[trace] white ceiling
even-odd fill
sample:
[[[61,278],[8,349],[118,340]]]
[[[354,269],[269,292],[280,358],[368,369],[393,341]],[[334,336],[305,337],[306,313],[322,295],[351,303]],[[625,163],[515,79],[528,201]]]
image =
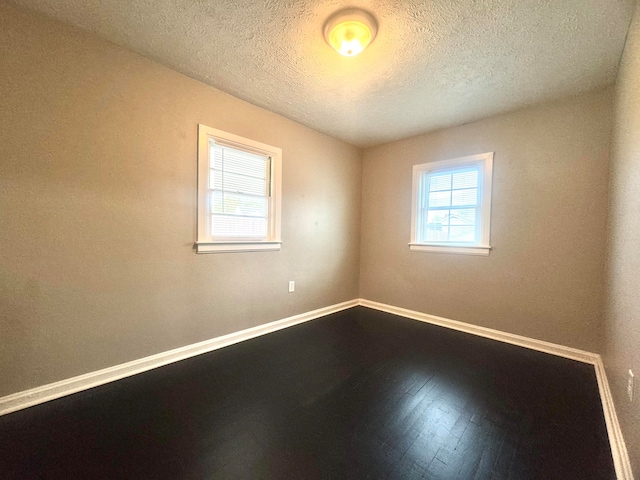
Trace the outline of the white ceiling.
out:
[[[335,0],[13,0],[18,3],[84,29],[231,94],[357,146],[371,146],[447,126],[464,123],[526,105],[608,85],[614,81],[635,0],[356,0],[352,2]],[[379,23],[378,36],[368,49],[357,57],[341,57],[325,43],[322,32],[325,20],[338,9],[357,6],[372,13]]]

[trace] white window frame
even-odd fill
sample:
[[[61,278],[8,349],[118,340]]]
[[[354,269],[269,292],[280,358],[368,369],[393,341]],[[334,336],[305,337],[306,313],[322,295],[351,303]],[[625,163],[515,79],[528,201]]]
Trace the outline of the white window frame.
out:
[[[280,250],[282,242],[281,237],[281,203],[282,149],[199,124],[198,129],[198,172],[197,189],[198,193],[197,204],[197,240],[195,244],[196,253],[211,253],[259,251],[275,251]],[[210,155],[209,142],[212,138],[219,145],[270,157],[270,196],[268,214],[267,238],[263,240],[226,240],[218,241],[213,239],[210,226],[211,208],[209,184]]]
[[[488,256],[491,249],[490,241],[492,176],[494,151],[481,154],[422,164],[413,166],[412,200],[411,219],[411,239],[409,245],[411,251],[475,255]],[[478,182],[479,194],[479,202],[478,211],[479,217],[477,225],[478,231],[476,242],[433,242],[419,241],[417,237],[419,229],[420,214],[423,209],[420,205],[421,189],[421,180],[427,174],[466,168],[479,165],[481,174]]]

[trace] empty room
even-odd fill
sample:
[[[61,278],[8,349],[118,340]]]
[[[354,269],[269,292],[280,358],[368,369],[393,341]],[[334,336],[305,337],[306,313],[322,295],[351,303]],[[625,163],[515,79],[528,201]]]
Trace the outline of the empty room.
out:
[[[197,0],[0,0],[0,479],[631,479],[640,475],[640,311],[640,3],[636,0],[429,0],[423,1]]]

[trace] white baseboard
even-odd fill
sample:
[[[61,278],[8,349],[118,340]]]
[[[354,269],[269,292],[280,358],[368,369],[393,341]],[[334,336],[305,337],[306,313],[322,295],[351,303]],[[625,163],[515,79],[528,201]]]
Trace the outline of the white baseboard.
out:
[[[304,313],[244,330],[107,368],[13,394],[0,398],[0,415],[6,414],[153,369],[165,365],[218,349],[350,308],[358,305],[463,332],[496,340],[594,365],[617,476],[619,480],[634,480],[626,447],[619,424],[605,370],[600,355],[585,351],[526,337],[393,306],[363,299],[356,299]]]
[[[6,414],[68,395],[121,379],[178,361],[215,350],[311,320],[344,310],[358,305],[358,300],[352,300],[286,318],[204,341],[164,352],[121,364],[31,389],[6,396],[0,398],[0,415]]]
[[[633,475],[627,449],[625,444],[615,408],[610,388],[601,356],[597,355],[597,361],[594,365],[607,428],[609,438],[615,467],[618,480],[633,480]]]
[[[598,355],[593,353],[577,349],[522,336],[471,324],[410,310],[360,298],[359,305],[393,314],[412,319],[483,337],[563,357],[595,365]]]
[[[633,476],[626,446],[623,438],[601,356],[598,354],[492,329],[406,309],[364,299],[360,299],[358,305],[404,317],[507,343],[590,364],[594,366],[606,424],[615,469],[618,480],[633,480]]]

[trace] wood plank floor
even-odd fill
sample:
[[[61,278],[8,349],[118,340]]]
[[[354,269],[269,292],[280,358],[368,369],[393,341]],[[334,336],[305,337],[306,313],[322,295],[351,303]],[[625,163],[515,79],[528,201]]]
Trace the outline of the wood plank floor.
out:
[[[333,315],[18,412],[0,417],[0,479],[13,479],[437,479],[613,479],[615,475],[593,366],[389,315],[361,306]]]

